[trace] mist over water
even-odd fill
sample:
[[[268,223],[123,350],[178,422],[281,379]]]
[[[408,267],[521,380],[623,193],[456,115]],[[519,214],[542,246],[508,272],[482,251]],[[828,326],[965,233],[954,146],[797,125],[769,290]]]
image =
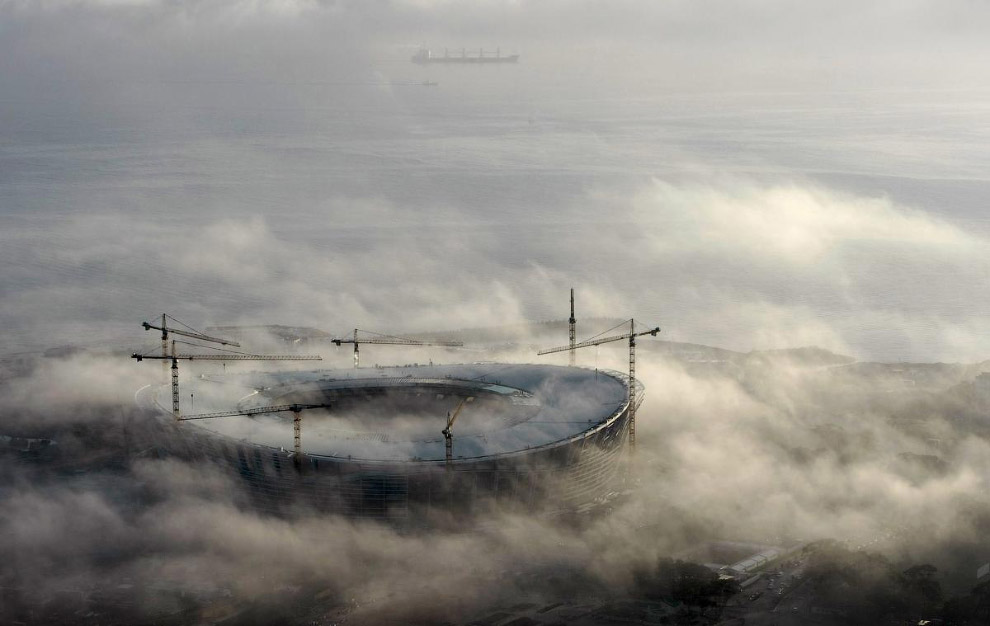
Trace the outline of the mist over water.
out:
[[[843,60],[824,68],[805,50],[788,63],[754,52],[748,69],[734,61],[721,70],[708,55],[728,60],[749,44],[724,42],[699,55],[710,34],[698,24],[700,41],[623,43],[587,36],[585,20],[604,8],[588,6],[547,38],[512,29],[488,46],[523,53],[520,64],[494,67],[420,66],[408,62],[423,24],[403,28],[404,13],[473,23],[461,9],[331,10],[237,11],[238,2],[189,14],[152,4],[144,8],[53,4],[41,12],[17,2],[5,7],[6,68],[0,107],[0,202],[4,340],[11,350],[39,346],[37,329],[60,342],[79,338],[81,326],[102,334],[159,310],[180,311],[195,321],[305,323],[336,332],[360,324],[412,330],[486,323],[484,316],[432,317],[439,301],[457,308],[499,292],[514,318],[549,319],[566,315],[566,289],[574,284],[585,295],[581,315],[634,316],[666,322],[672,338],[745,350],[815,344],[878,360],[975,360],[984,348],[983,293],[970,287],[986,277],[986,92],[971,80],[921,81],[891,70],[866,88]],[[326,41],[371,15],[387,24],[385,32]],[[27,27],[67,37],[39,57]],[[664,25],[695,18],[673,10],[643,17]],[[103,42],[99,34],[116,26],[130,34]],[[902,219],[916,220],[914,235],[898,231]],[[619,9],[614,17],[630,28],[631,15]],[[140,47],[137,37],[160,43],[161,49]],[[766,44],[787,51],[789,36]],[[763,72],[746,87],[739,76]],[[924,240],[925,230],[941,232],[937,241]],[[780,195],[797,194],[798,209]],[[467,38],[443,32],[442,42]]]

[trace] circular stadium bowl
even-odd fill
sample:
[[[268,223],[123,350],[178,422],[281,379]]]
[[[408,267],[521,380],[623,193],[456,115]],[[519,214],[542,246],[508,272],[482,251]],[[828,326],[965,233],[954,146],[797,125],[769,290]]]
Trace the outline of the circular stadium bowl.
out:
[[[183,414],[262,410],[271,406],[310,405],[306,410],[175,421],[171,415],[171,387],[150,388],[143,400],[156,408],[167,454],[214,462],[240,476],[255,503],[266,508],[304,505],[353,516],[398,519],[428,515],[434,511],[472,512],[494,505],[574,510],[604,496],[612,487],[626,443],[628,424],[628,377],[616,372],[546,365],[481,363],[469,364],[204,375],[186,374],[180,384]],[[452,417],[449,438],[443,433]]]

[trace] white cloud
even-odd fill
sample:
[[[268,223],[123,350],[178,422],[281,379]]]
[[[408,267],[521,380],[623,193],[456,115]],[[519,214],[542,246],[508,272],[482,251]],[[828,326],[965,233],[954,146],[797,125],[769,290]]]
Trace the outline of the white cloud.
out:
[[[921,253],[932,247],[955,249],[975,247],[977,241],[957,228],[917,210],[895,205],[888,199],[852,196],[809,185],[787,184],[760,185],[743,181],[724,185],[690,184],[678,186],[658,179],[652,187],[638,197],[635,204],[637,220],[653,227],[651,233],[656,249],[694,252],[708,250],[727,256],[742,254],[799,266],[819,263],[845,244],[864,242],[881,246],[886,243],[913,246]]]

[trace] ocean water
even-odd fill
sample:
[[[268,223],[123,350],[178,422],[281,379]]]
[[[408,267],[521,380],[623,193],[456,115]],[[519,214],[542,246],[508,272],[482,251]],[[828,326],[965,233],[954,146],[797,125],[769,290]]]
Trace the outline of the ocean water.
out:
[[[990,351],[987,294],[990,180],[990,94],[969,92],[679,93],[591,77],[556,80],[551,67],[422,68],[394,61],[362,80],[349,82],[235,81],[52,83],[0,97],[0,306],[3,351],[142,339],[137,323],[164,310],[199,325],[242,322],[313,325],[335,333],[357,327],[409,331],[567,317],[567,288],[576,287],[580,316],[633,317],[663,326],[668,338],[746,350],[818,344],[868,360],[983,360]]]

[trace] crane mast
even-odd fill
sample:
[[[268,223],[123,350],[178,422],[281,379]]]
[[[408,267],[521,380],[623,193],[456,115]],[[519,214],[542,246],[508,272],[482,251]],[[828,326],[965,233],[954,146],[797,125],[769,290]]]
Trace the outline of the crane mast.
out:
[[[337,346],[344,344],[353,344],[353,351],[354,367],[359,369],[359,344],[425,346],[434,346],[457,347],[463,346],[463,342],[457,341],[423,341],[392,336],[382,335],[375,337],[360,339],[358,333],[363,332],[367,333],[370,331],[360,331],[360,329],[354,329],[352,339],[336,338],[330,340]]]
[[[574,289],[570,288],[570,316],[568,321],[569,339],[569,345],[571,349],[569,355],[569,364],[573,367],[576,363],[576,353],[573,348],[574,348],[576,340],[576,324],[574,300]]]
[[[635,366],[636,362],[635,355],[636,337],[647,335],[656,336],[660,331],[659,326],[645,331],[636,332],[634,319],[629,319],[629,333],[588,340],[583,342],[539,351],[537,355],[541,355],[564,351],[573,351],[580,348],[599,345],[620,340],[628,340],[629,350],[628,408],[629,416],[629,425],[628,432],[629,436],[630,452],[634,454],[635,446],[635,419],[636,409]]]
[[[635,367],[636,359],[635,357],[636,335],[634,327],[634,322],[630,319],[629,350],[629,386],[628,390],[629,402],[629,421],[628,432],[630,451],[634,454],[636,437],[635,422],[636,404]]]

